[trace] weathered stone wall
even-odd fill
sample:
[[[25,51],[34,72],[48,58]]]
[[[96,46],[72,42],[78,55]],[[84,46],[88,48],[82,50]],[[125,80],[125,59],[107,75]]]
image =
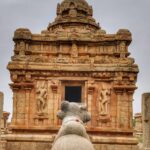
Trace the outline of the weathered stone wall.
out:
[[[143,123],[143,146],[144,150],[150,150],[150,93],[144,93],[142,96],[142,107]]]
[[[0,120],[1,120],[3,113],[3,94],[4,93],[0,92]]]
[[[142,141],[143,131],[142,118],[142,114],[140,113],[136,113],[134,117],[134,122],[135,120],[134,124],[135,122],[134,130],[134,134],[140,141],[141,143]]]

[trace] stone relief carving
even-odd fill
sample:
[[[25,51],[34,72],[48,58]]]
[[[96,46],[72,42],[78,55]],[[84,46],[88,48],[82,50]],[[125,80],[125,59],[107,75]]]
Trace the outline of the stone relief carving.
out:
[[[74,42],[72,45],[72,49],[71,56],[74,57],[78,57],[78,48],[76,44]]]
[[[104,89],[100,90],[98,98],[99,104],[100,115],[108,115],[109,112],[108,107],[110,100],[110,89],[108,89],[102,88]]]
[[[75,8],[74,3],[71,3],[71,7],[69,13],[70,17],[76,17],[77,15],[77,10]]]
[[[37,95],[37,112],[41,114],[41,113],[45,113],[45,110],[47,106],[47,92],[46,83],[44,82],[40,83],[42,82],[38,82],[37,85],[36,93]]]
[[[121,58],[125,58],[126,56],[126,44],[123,40],[120,44],[120,54],[121,52],[120,56]]]
[[[25,54],[25,42],[23,41],[21,41],[19,45],[19,54],[20,56],[24,56]]]

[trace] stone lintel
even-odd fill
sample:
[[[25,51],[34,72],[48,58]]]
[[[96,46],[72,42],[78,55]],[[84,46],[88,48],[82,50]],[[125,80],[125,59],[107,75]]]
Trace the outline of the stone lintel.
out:
[[[40,64],[34,63],[28,63],[28,67],[27,65],[26,70],[39,70],[43,71],[46,70],[51,71],[49,70],[60,71],[107,71],[105,72],[110,71],[114,71],[114,72],[118,71],[122,71],[133,72],[138,73],[138,71],[139,71],[137,66],[136,65],[134,66],[130,66],[132,67],[123,65],[121,66],[120,64],[120,66],[113,64],[115,65],[109,64],[97,65],[93,65],[93,67],[92,68],[90,64],[54,64],[44,63]],[[24,70],[24,68],[27,63],[25,62],[20,63],[16,62],[12,62],[8,64],[8,69],[11,70],[22,70],[20,69]]]
[[[24,29],[28,31],[23,32],[19,29],[17,30],[16,31],[14,37],[14,41],[29,40],[33,42],[56,42],[54,43],[59,42],[68,42],[76,40],[76,41],[83,42],[87,42],[87,41],[94,44],[96,42],[100,43],[103,42],[108,42],[108,43],[112,42],[127,41],[127,45],[129,45],[131,43],[132,39],[131,35],[126,33],[125,31],[125,33],[121,33],[120,35],[119,31],[117,34],[105,34],[100,36],[102,37],[98,38],[94,38],[92,39],[87,37],[85,38],[79,36],[81,36],[81,32],[77,37],[71,37],[63,36],[63,37],[55,35],[55,36],[50,33],[49,34],[48,32],[49,36],[45,36],[44,34],[32,34],[26,29]],[[65,31],[64,32],[65,34]]]
[[[27,127],[20,125],[11,125],[10,128],[17,133],[22,133],[22,131],[29,133],[35,133],[39,132],[48,133],[57,133],[60,127],[60,126],[51,127],[49,126],[43,126],[41,129],[41,126],[33,126]],[[95,127],[96,128],[92,128],[88,127],[87,130],[88,133],[93,135],[94,134],[100,134],[105,136],[106,135],[117,135],[132,136],[133,132],[133,130],[131,129],[126,129],[122,130],[121,128],[116,129],[104,128],[106,129]]]
[[[136,91],[137,87],[135,85],[131,86],[124,85],[126,86],[122,85],[124,86],[120,85],[122,86],[118,85],[116,85],[113,87],[116,92],[121,93],[125,91],[133,93],[135,89]]]

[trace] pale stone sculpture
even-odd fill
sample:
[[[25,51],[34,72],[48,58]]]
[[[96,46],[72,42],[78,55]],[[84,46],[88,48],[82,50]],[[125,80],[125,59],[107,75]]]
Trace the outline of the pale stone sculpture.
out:
[[[142,107],[143,123],[143,150],[150,150],[150,93],[146,93],[142,95]]]
[[[61,105],[61,110],[58,114],[58,118],[63,120],[62,125],[55,140],[53,145],[52,150],[94,150],[93,146],[90,141],[85,129],[84,124],[90,120],[90,116],[85,106],[77,104],[78,103],[70,103],[66,101],[63,101]]]

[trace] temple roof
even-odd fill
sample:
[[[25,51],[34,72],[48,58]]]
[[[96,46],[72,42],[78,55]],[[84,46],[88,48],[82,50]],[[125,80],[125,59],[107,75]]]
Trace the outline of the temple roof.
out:
[[[59,4],[57,6],[57,16],[54,22],[48,26],[48,29],[52,27],[53,26],[60,24],[72,23],[76,23],[92,25],[94,27],[99,29],[100,28],[98,24],[96,23],[94,18],[93,17],[93,11],[92,6],[91,6],[84,0],[64,0]]]
[[[84,11],[79,13],[84,13],[92,15],[91,12],[91,8],[92,10],[91,6],[89,6],[87,2],[84,0],[65,0],[60,4],[61,8],[61,12],[65,11],[65,10],[73,8],[78,8],[76,9]]]

